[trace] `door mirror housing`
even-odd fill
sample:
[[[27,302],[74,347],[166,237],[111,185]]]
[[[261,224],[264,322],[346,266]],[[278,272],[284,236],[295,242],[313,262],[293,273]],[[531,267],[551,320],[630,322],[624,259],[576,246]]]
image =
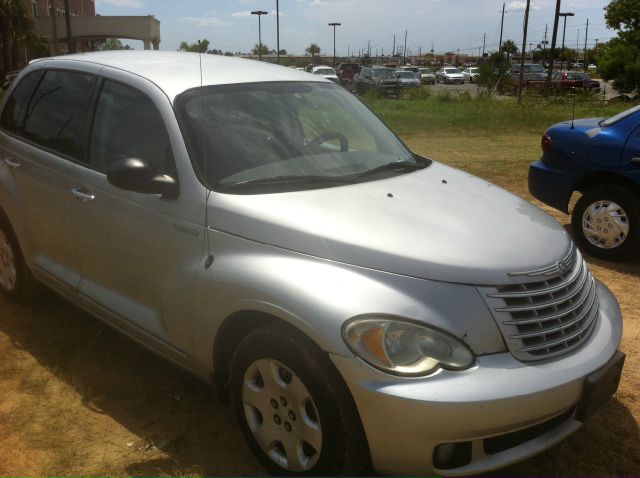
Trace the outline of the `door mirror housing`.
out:
[[[178,184],[174,178],[165,174],[157,175],[148,161],[138,158],[130,158],[118,161],[108,168],[107,173],[107,179],[109,183],[115,187],[126,190],[146,194],[159,194],[166,197],[173,198],[177,197],[179,190]]]

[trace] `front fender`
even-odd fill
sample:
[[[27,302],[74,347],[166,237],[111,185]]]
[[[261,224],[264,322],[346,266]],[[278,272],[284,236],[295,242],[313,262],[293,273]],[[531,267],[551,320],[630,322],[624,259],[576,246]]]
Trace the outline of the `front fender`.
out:
[[[191,355],[197,368],[204,377],[211,371],[214,341],[221,324],[228,318],[241,311],[253,311],[265,313],[287,322],[307,335],[325,351],[344,356],[352,355],[342,338],[341,331],[345,321],[357,315],[377,313],[413,319],[446,331],[464,341],[478,354],[494,353],[505,350],[503,341],[491,315],[474,287],[463,285],[435,282],[348,265],[285,250],[210,229],[209,240],[215,260],[209,269],[199,265],[194,284],[189,287],[183,283],[177,295],[186,297],[184,304],[176,306],[168,321],[169,333],[178,346]]]

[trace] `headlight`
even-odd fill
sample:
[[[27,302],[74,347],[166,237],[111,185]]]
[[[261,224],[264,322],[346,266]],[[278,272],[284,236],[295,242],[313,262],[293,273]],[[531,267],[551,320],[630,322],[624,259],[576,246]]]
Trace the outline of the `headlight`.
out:
[[[350,349],[358,356],[374,367],[389,373],[408,376],[422,376],[431,374],[440,368],[451,370],[465,370],[474,364],[474,356],[468,347],[459,340],[445,333],[417,324],[399,319],[376,316],[362,316],[351,320],[343,327],[343,336]]]

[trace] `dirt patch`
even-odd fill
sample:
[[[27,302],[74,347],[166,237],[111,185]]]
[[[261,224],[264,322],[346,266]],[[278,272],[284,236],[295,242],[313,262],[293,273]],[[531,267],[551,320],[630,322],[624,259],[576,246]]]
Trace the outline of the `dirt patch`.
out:
[[[0,301],[0,475],[172,475],[263,475],[264,471],[252,456],[235,424],[228,404],[214,402],[207,386],[163,361],[59,298],[50,296],[36,306],[24,308]],[[616,397],[605,404],[581,430],[547,452],[499,472],[506,475],[637,475],[640,468],[640,439],[638,427],[640,416],[640,292],[640,263],[615,264],[589,260],[594,275],[610,287],[621,303],[625,327],[621,349],[628,354],[623,379]],[[526,172],[529,161],[538,155],[538,135],[469,136],[426,134],[405,138],[415,150],[488,179],[530,200],[526,190]],[[568,217],[546,208],[561,223],[568,224]]]

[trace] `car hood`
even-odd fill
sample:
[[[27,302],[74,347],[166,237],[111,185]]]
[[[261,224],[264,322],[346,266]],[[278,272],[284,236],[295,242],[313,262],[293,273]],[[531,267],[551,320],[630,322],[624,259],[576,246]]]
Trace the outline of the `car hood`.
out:
[[[566,255],[571,243],[569,235],[559,224],[540,209],[494,185],[468,174],[436,163],[423,170],[377,181],[316,190],[256,195],[236,195],[212,193],[209,204],[208,223],[214,229],[266,244],[317,257],[396,274],[441,281],[481,285],[507,284],[516,280],[508,273],[528,271],[552,264]]]

